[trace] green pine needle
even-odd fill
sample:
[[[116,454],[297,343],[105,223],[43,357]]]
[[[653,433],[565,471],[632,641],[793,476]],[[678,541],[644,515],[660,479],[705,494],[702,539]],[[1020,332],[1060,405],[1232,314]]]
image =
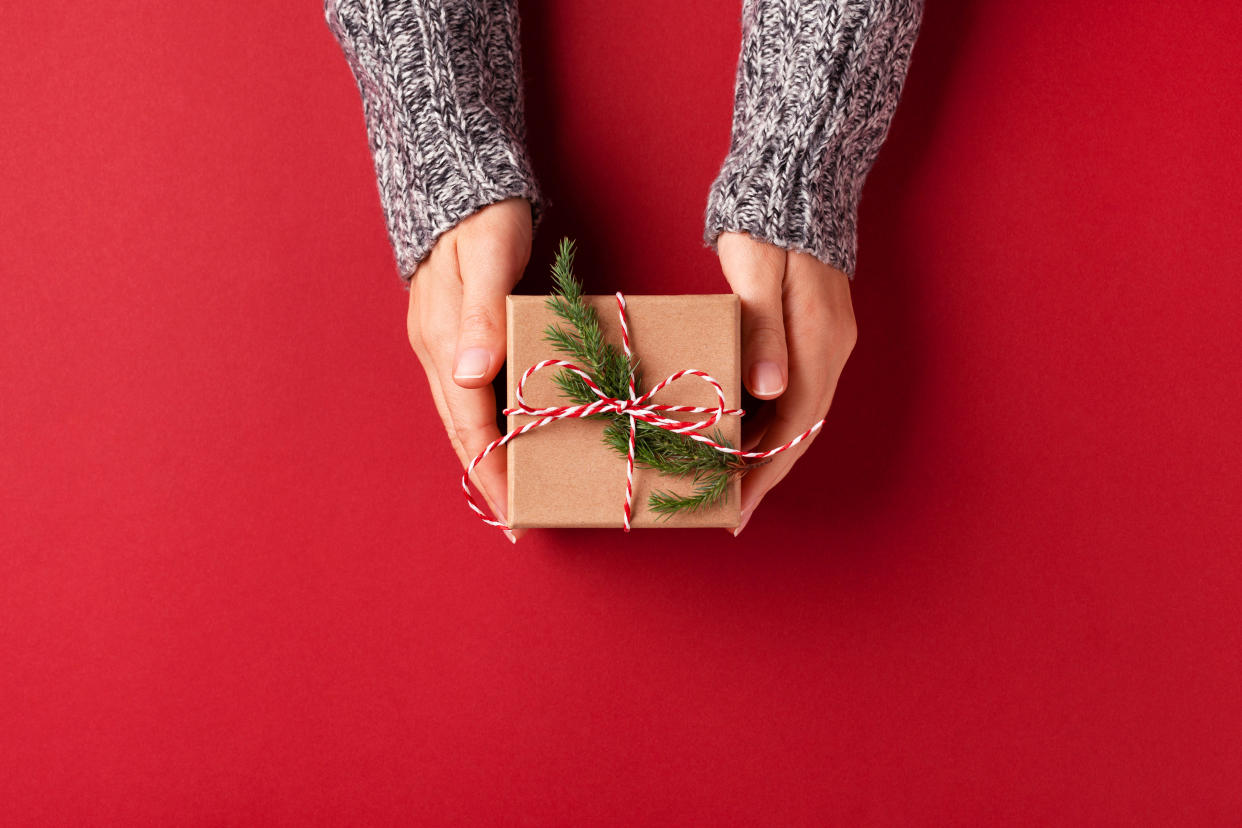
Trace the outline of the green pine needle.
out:
[[[605,341],[595,310],[583,300],[581,283],[573,272],[574,242],[564,237],[559,245],[552,268],[554,290],[546,302],[564,324],[550,325],[545,329],[545,340],[585,370],[605,394],[618,399],[628,397],[630,373],[634,375],[635,387],[641,395],[641,374],[621,349]],[[665,518],[681,512],[691,512],[727,499],[730,479],[746,472],[748,465],[736,456],[725,454],[687,436],[676,434],[649,423],[637,421],[635,436],[635,461],[638,466],[655,470],[664,475],[690,478],[696,487],[688,496],[661,490],[650,495],[648,504],[651,509]],[[569,370],[561,370],[554,380],[562,394],[576,404],[588,404],[598,399],[581,377]],[[628,455],[629,417],[615,414],[597,414],[594,418],[610,419],[604,431],[605,442],[624,457]],[[721,445],[732,447],[717,429],[710,437]]]
[[[693,494],[684,496],[665,491],[659,491],[650,495],[648,503],[650,508],[664,519],[681,512],[692,512],[716,502],[722,498],[727,498],[729,475],[716,475],[696,486]]]

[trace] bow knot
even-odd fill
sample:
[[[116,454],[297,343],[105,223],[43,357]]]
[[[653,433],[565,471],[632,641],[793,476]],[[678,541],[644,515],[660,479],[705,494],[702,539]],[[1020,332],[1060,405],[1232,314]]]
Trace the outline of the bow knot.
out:
[[[639,405],[636,400],[630,400],[620,399],[618,400],[613,400],[611,404],[612,410],[621,415],[639,416],[643,414],[651,414],[651,408]]]

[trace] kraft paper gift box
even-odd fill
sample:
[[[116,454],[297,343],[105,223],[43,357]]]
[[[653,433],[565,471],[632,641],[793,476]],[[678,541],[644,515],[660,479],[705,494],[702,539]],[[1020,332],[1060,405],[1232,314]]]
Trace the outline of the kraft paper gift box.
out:
[[[603,441],[606,420],[566,418],[521,435],[507,445],[508,519],[511,528],[564,527],[585,528],[622,527],[626,479],[626,458]],[[735,294],[626,297],[630,342],[642,380],[639,395],[680,369],[700,369],[715,378],[725,391],[725,408],[740,408],[740,305]],[[730,481],[727,497],[710,506],[665,517],[651,511],[646,500],[654,490],[688,494],[695,488],[691,479],[664,475],[636,464],[631,527],[736,527],[739,522],[740,478]],[[542,296],[509,296],[507,307],[507,406],[516,407],[515,385],[527,368],[544,359],[574,360],[544,340],[547,326],[561,322]],[[679,405],[716,406],[717,397],[709,382],[687,376],[662,389],[650,402]],[[523,392],[528,405],[536,407],[571,405],[552,381],[561,368],[547,367],[528,378]],[[606,341],[620,348],[622,339],[616,296],[584,296],[596,312]],[[716,426],[733,447],[740,445],[741,425],[738,415],[725,415]],[[518,428],[536,418],[514,413],[508,417],[508,429]],[[701,420],[710,414],[665,413],[669,418]]]

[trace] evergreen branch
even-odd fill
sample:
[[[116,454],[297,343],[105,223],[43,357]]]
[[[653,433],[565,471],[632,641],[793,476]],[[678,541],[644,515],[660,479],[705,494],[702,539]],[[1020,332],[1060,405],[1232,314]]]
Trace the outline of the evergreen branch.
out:
[[[727,497],[730,474],[718,474],[698,484],[691,495],[679,495],[666,491],[658,491],[651,494],[648,501],[649,507],[664,519],[681,512],[693,512],[713,504],[722,499]]]
[[[595,310],[583,300],[581,283],[573,273],[574,242],[564,237],[558,248],[552,270],[555,292],[548,297],[547,304],[568,326],[550,325],[545,331],[545,339],[576,362],[589,374],[604,393],[618,399],[627,397],[630,371],[635,370],[621,349],[605,341]],[[562,370],[557,377],[557,386],[573,401],[582,405],[598,399],[582,379],[571,372]],[[641,385],[640,376],[635,372],[635,387]]]
[[[605,341],[596,312],[583,298],[581,283],[573,273],[574,241],[562,238],[551,269],[555,290],[547,299],[547,305],[564,324],[549,325],[545,330],[545,340],[588,373],[604,394],[616,399],[628,398],[629,380],[632,371],[637,394],[641,392],[641,378],[635,362],[628,359],[620,348]],[[750,466],[738,457],[720,452],[703,443],[643,421],[637,421],[635,435],[635,464],[669,476],[688,478],[695,484],[694,493],[685,496],[666,491],[653,492],[648,499],[648,506],[663,517],[707,507],[727,497],[730,479],[746,472]],[[615,413],[593,414],[591,419],[609,419],[604,431],[605,442],[623,457],[628,456],[629,418]],[[562,370],[553,378],[560,392],[575,404],[588,404],[599,399],[581,377],[571,371]],[[732,447],[718,428],[710,437],[721,446]]]

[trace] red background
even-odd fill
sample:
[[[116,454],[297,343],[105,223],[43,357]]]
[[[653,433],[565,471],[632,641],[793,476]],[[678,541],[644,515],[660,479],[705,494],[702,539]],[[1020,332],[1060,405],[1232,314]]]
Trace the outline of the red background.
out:
[[[1222,2],[1178,12],[1164,3],[929,3],[902,106],[864,196],[856,307],[861,336],[823,436],[737,541],[719,533],[533,532],[515,548],[468,513],[457,489],[457,467],[404,334],[404,302],[383,225],[356,87],[315,2],[9,3],[1,62],[0,543],[0,820],[23,824],[461,823],[1237,823],[1242,816],[1242,610],[1240,370],[1239,6]],[[707,187],[725,153],[739,31],[738,2],[555,2],[523,5],[532,153],[554,204],[522,291],[542,293],[555,239],[574,235],[591,288],[640,292],[724,291],[715,257],[698,242]]]

